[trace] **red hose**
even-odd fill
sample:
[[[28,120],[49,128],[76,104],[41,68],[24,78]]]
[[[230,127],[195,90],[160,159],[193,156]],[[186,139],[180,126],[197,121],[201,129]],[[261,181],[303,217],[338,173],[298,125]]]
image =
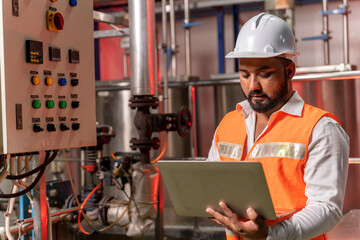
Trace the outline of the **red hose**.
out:
[[[89,233],[82,228],[81,223],[81,212],[82,212],[84,207],[89,199],[96,191],[101,185],[102,184],[98,184],[88,195],[85,199],[83,203],[81,205],[80,210],[78,216],[78,225],[80,229],[84,234],[89,235],[91,234]]]

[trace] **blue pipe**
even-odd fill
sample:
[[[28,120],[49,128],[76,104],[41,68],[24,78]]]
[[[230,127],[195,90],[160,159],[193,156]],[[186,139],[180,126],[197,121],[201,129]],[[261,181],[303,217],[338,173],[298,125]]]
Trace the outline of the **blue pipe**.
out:
[[[225,12],[224,8],[220,7],[222,8],[217,8],[217,19],[218,39],[218,57],[219,69],[219,73],[225,73],[225,56],[224,51],[225,53],[224,40],[224,18]]]
[[[30,215],[28,211],[30,203],[30,202],[27,196],[25,195],[23,195],[19,197],[19,218],[21,219],[25,219],[33,216],[32,215],[32,213],[30,217],[29,214]],[[29,237],[27,233],[26,235],[22,236],[21,235],[21,240],[29,240]],[[33,191],[30,191],[31,195],[33,194]],[[32,232],[34,233],[33,229]]]
[[[237,38],[237,36],[239,32],[239,5],[234,5],[232,6],[233,14],[233,21],[234,39],[234,46],[235,46]],[[235,72],[238,72],[239,70],[237,58],[236,57],[234,62],[235,64]]]

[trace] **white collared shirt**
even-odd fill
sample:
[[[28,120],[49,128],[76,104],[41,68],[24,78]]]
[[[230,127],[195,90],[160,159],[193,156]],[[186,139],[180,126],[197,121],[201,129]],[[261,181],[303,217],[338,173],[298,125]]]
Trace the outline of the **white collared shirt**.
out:
[[[342,217],[342,212],[341,210],[345,192],[345,186],[347,175],[349,151],[349,137],[338,123],[333,119],[329,117],[322,117],[315,126],[309,141],[308,154],[308,160],[305,166],[304,173],[304,180],[306,184],[305,190],[305,194],[308,198],[305,208],[287,220],[277,223],[269,228],[267,240],[280,239],[291,239],[295,240],[304,239],[310,239],[327,232],[333,228]],[[250,106],[247,100],[237,104],[237,110],[242,109],[244,115],[247,134],[247,147],[246,152],[248,153],[255,141],[254,137],[256,120],[256,114]],[[300,116],[305,102],[296,91],[286,104],[279,110],[291,115]],[[213,139],[207,161],[220,161],[219,152]],[[267,130],[267,125],[260,136]]]

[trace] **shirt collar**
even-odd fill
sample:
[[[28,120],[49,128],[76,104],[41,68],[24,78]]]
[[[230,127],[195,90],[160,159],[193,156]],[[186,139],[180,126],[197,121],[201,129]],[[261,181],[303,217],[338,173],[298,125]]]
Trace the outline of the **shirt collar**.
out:
[[[301,116],[304,104],[304,101],[300,96],[297,91],[294,91],[294,93],[288,101],[283,105],[281,109],[278,110],[286,113],[290,115],[299,116]],[[242,110],[243,113],[245,117],[246,118],[254,111],[247,100],[244,100],[236,105],[236,111],[238,111]]]

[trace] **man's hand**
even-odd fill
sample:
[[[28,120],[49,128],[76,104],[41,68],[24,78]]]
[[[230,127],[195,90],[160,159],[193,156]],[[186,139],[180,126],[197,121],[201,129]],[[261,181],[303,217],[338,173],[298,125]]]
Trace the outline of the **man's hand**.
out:
[[[234,233],[246,239],[266,239],[268,232],[268,226],[264,219],[259,215],[251,208],[247,208],[247,213],[250,220],[245,222],[241,221],[237,215],[229,208],[227,206],[223,201],[220,201],[219,205],[223,210],[225,215],[222,214],[210,208],[206,208],[206,212],[212,215],[216,219],[211,219],[220,225],[230,230]]]

